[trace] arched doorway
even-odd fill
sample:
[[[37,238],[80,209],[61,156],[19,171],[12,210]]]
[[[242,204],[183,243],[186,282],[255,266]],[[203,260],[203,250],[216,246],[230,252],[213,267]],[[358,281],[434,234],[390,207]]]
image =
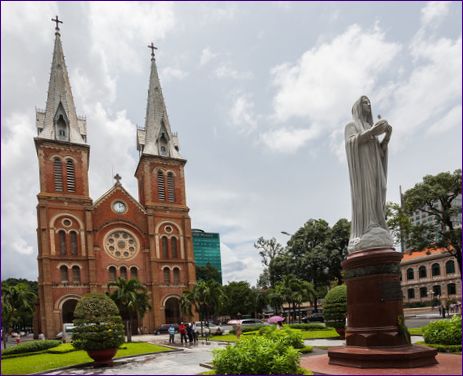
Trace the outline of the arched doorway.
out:
[[[180,320],[180,310],[179,299],[175,297],[171,297],[166,300],[165,305],[165,323],[169,324],[170,323],[178,323]]]
[[[78,301],[77,299],[68,299],[63,303],[62,308],[62,322],[65,323],[72,323],[74,319],[74,311]]]

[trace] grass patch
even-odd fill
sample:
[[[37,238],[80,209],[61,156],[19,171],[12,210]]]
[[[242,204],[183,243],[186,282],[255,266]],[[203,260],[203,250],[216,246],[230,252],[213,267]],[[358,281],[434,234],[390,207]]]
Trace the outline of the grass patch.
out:
[[[408,328],[408,330],[410,334],[411,335],[418,336],[422,336],[422,328],[420,327],[418,328]]]
[[[1,373],[8,375],[21,375],[42,372],[57,368],[72,366],[93,361],[85,351],[79,350],[63,353],[55,353],[53,354],[48,352],[26,356],[18,357],[7,359],[2,359],[1,366]],[[119,349],[114,358],[160,352],[169,351],[170,349],[165,347],[143,342],[137,342],[133,343],[127,343],[123,345],[124,349]]]
[[[304,354],[311,353],[313,350],[313,346],[304,346],[304,347],[300,349],[296,349],[302,354]]]

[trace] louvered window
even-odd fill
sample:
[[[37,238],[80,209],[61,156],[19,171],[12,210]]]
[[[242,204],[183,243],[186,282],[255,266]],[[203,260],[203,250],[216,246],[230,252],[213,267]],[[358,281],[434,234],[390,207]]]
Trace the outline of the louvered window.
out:
[[[173,284],[175,285],[179,285],[180,281],[180,270],[178,268],[174,268],[173,271]]]
[[[126,279],[127,281],[127,268],[123,266],[120,269],[120,278]]]
[[[65,256],[67,252],[66,247],[66,236],[65,231],[61,230],[58,234],[59,244],[60,255]]]
[[[163,272],[164,276],[164,284],[166,285],[170,285],[170,270],[168,268],[164,268]]]
[[[167,237],[162,237],[161,240],[162,258],[167,258],[168,256],[168,241]]]
[[[61,282],[67,282],[68,280],[68,268],[64,265],[60,267],[60,276]]]
[[[174,202],[175,200],[175,191],[174,176],[172,172],[169,172],[167,175],[167,183],[168,197],[168,201],[170,202]]]
[[[75,172],[73,160],[69,159],[66,162],[67,183],[67,191],[70,192],[75,192]]]
[[[80,269],[78,266],[73,266],[72,268],[73,282],[75,283],[79,283],[81,282]]]
[[[164,175],[162,171],[158,171],[157,175],[158,189],[158,196],[159,200],[164,201],[165,201],[165,184]]]
[[[114,282],[116,279],[116,268],[114,266],[110,266],[112,267],[109,267],[108,272],[109,276],[109,280],[110,282]]]
[[[174,236],[172,239],[171,237],[171,250],[172,258],[178,258],[177,245],[177,240]]]
[[[78,253],[77,237],[77,233],[73,231],[70,233],[71,247],[71,255],[76,256]]]
[[[55,191],[60,192],[64,191],[63,190],[62,168],[62,163],[60,159],[55,157],[54,162],[54,175],[55,187]]]

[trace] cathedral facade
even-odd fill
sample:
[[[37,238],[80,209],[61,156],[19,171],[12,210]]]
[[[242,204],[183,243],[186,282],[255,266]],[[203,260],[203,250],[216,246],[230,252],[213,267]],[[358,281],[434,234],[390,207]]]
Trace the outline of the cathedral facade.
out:
[[[135,173],[138,184],[138,201],[121,184],[119,175],[115,175],[115,184],[102,196],[94,201],[89,194],[89,159],[90,147],[87,142],[86,119],[77,115],[64,57],[59,28],[57,23],[46,109],[36,111],[37,136],[34,140],[39,163],[40,192],[38,193],[37,220],[39,287],[38,331],[43,332],[47,338],[52,338],[62,330],[62,323],[73,321],[73,311],[80,297],[89,292],[107,292],[111,288],[107,285],[120,277],[128,279],[135,278],[147,287],[152,308],[136,326],[151,333],[162,324],[181,321],[180,298],[183,291],[191,288],[196,282],[190,218],[186,203],[184,169],[186,160],[180,155],[177,136],[171,130],[158,75],[154,53],[151,54],[151,68],[144,130],[139,128],[136,135],[139,158]]]

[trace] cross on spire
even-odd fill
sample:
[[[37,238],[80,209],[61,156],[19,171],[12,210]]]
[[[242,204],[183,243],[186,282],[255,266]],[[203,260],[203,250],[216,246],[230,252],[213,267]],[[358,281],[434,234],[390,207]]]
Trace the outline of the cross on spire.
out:
[[[59,29],[60,31],[59,27],[59,23],[61,23],[62,25],[63,21],[59,20],[58,16],[57,14],[55,19],[52,18],[51,20],[56,23],[55,29],[58,33]]]
[[[114,177],[115,181],[116,179],[116,184],[121,184],[120,181],[122,179],[120,175],[117,173]]]
[[[151,56],[153,60],[155,55],[154,53],[154,50],[157,50],[157,46],[156,48],[153,43],[152,41],[150,45],[148,45],[148,48],[152,49],[151,50]]]

